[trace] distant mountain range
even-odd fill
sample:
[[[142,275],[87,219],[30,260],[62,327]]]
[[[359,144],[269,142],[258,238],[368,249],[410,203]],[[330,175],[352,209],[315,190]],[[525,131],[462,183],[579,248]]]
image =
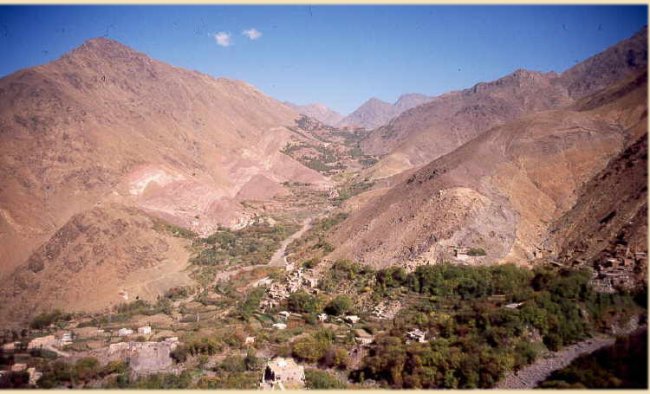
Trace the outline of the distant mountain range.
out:
[[[318,120],[328,125],[337,125],[344,117],[337,112],[332,110],[323,104],[316,103],[304,105],[299,105],[288,102],[283,102],[297,112]]]
[[[407,110],[430,101],[430,97],[419,94],[406,94],[399,97],[395,103],[391,104],[376,98],[371,98],[354,111],[341,120],[337,125],[342,126],[352,126],[363,127],[367,129],[373,129],[383,125],[395,117]]]
[[[432,98],[421,94],[413,94],[401,95],[394,104],[387,103],[377,98],[371,98],[354,111],[345,117],[337,112],[332,110],[323,104],[316,103],[305,105],[299,105],[288,102],[283,103],[300,113],[316,119],[328,125],[342,127],[360,127],[368,129],[372,129],[383,125],[395,117],[407,110],[430,101]]]
[[[561,74],[519,70],[493,82],[480,83],[469,89],[447,93],[432,99],[428,102],[403,113],[383,126],[372,131],[362,143],[365,152],[383,156],[379,163],[371,169],[371,177],[381,178],[393,175],[408,169],[420,166],[450,152],[489,129],[515,119],[527,113],[564,107],[576,99],[593,93],[608,86],[633,72],[644,69],[647,63],[647,28],[636,35],[577,65]]]

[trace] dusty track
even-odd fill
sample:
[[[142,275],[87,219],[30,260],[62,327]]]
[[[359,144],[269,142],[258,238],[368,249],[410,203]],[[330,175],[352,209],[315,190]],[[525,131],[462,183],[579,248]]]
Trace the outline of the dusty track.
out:
[[[286,249],[289,244],[295,240],[299,238],[307,231],[312,227],[312,218],[306,218],[302,223],[302,228],[283,241],[280,247],[276,251],[268,262],[268,266],[273,267],[285,266],[288,263],[286,259]]]
[[[241,267],[221,272],[216,275],[212,285],[216,285],[218,282],[230,279],[232,276],[237,275],[243,272],[247,272],[257,268],[268,267],[281,267],[286,265],[287,263],[285,254],[287,246],[296,239],[300,238],[302,235],[312,227],[312,218],[308,218],[303,221],[301,229],[285,239],[274,253],[267,263]]]
[[[615,344],[616,338],[608,336],[598,336],[575,344],[567,347],[557,352],[552,353],[546,357],[540,358],[532,364],[520,370],[516,373],[512,372],[508,373],[495,387],[497,389],[529,389],[537,387],[538,384],[546,379],[552,372],[566,367],[574,360],[580,356],[592,353],[604,347]]]

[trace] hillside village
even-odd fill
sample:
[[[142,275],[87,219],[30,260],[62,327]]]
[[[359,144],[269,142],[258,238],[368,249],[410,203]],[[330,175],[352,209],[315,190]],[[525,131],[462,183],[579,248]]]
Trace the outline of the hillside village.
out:
[[[464,327],[456,308],[464,310],[476,302],[487,302],[489,314],[516,313],[536,303],[534,294],[527,290],[527,280],[505,293],[490,289],[485,296],[451,288],[446,299],[422,298],[422,290],[414,291],[412,279],[431,269],[450,270],[448,275],[471,275],[479,268],[469,265],[425,265],[408,272],[403,269],[372,270],[348,261],[313,263],[324,253],[316,245],[321,227],[318,221],[306,233],[305,240],[314,239],[293,247],[294,252],[285,257],[285,267],[259,268],[260,273],[226,284],[221,282],[212,289],[175,290],[154,304],[136,300],[109,314],[43,314],[22,331],[5,331],[2,342],[3,381],[30,387],[169,387],[286,389],[312,387],[380,387],[380,376],[358,377],[387,340],[396,340],[408,349],[441,341]],[[642,311],[612,291],[594,286],[595,290],[612,296],[614,304],[604,304],[600,308],[618,305],[616,315],[601,315],[602,322],[614,328],[625,324],[625,319]],[[533,279],[525,268],[481,268],[480,277],[496,279],[499,275],[514,275],[508,282],[519,283],[514,278],[523,275],[535,282],[540,275],[553,279],[558,268],[550,265],[547,272],[540,270]],[[524,324],[520,344],[528,343],[539,357],[552,348],[541,328]],[[599,279],[577,273],[575,278],[585,284]],[[293,255],[313,255],[309,263],[294,261]],[[426,305],[434,310],[424,315],[418,311]],[[442,316],[458,321],[449,327]],[[477,382],[480,388],[489,383]]]

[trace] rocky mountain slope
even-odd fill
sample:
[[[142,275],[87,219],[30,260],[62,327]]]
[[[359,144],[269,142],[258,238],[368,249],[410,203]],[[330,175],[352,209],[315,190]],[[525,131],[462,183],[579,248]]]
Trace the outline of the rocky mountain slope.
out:
[[[337,125],[343,118],[344,116],[322,104],[318,103],[314,103],[305,105],[299,105],[288,102],[283,103],[295,110],[299,113],[315,119],[327,125]]]
[[[361,145],[367,154],[386,155],[367,173],[374,178],[387,177],[408,169],[418,167],[450,152],[494,126],[501,125],[531,112],[561,108],[580,98],[593,93],[647,66],[647,28],[632,37],[577,65],[561,74],[519,70],[496,81],[478,84],[469,89],[445,94],[402,114],[385,125],[371,132]]]
[[[553,223],[546,246],[565,263],[593,265],[611,259],[639,260],[647,250],[647,209],[647,183],[648,179],[647,164],[647,134],[642,134],[634,143],[609,162],[607,166],[582,187],[575,205],[567,212]],[[635,273],[636,279],[647,282],[647,267],[638,267]]]
[[[499,261],[526,263],[547,253],[543,245],[549,235],[551,224],[572,209],[578,200],[581,188],[608,165],[617,156],[647,131],[647,73],[643,71],[637,75],[584,99],[580,103],[556,110],[537,112],[490,129],[457,149],[426,165],[382,196],[374,198],[335,229],[329,240],[338,247],[330,258],[348,257],[376,266],[387,266],[393,264],[421,264],[443,260],[465,261],[478,264]],[[635,189],[631,198],[644,198]]]
[[[339,122],[337,126],[349,126],[362,127],[368,129],[373,129],[383,125],[395,117],[408,110],[431,100],[431,98],[427,96],[419,94],[406,94],[399,97],[397,101],[393,104],[388,103],[376,98],[372,98],[365,102],[357,109],[348,115]]]
[[[104,295],[93,291],[96,281],[89,281],[99,264],[112,268],[102,273],[103,285],[115,284],[112,278],[137,277],[138,271],[165,264],[181,241],[150,232],[151,217],[158,217],[206,235],[221,225],[235,226],[255,214],[239,203],[244,199],[265,200],[283,192],[282,182],[291,181],[307,183],[319,188],[329,187],[329,180],[280,151],[295,133],[287,128],[299,117],[296,112],[245,83],[224,79],[215,79],[206,75],[169,66],[108,39],[94,39],[50,64],[20,71],[0,80],[0,215],[0,276],[6,285],[2,300],[20,298],[22,290],[31,289],[25,297],[33,297],[40,290],[47,296],[49,286],[56,286],[61,291],[38,307],[45,308],[85,297],[88,305],[96,306]],[[9,274],[20,266],[10,279]]]

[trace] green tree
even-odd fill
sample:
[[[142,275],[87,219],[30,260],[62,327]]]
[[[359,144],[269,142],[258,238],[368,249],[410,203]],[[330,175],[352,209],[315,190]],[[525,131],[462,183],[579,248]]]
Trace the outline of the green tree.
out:
[[[313,296],[302,290],[295,292],[290,294],[288,301],[288,307],[289,311],[299,313],[318,313],[318,303],[317,299]]]
[[[82,381],[87,382],[98,377],[101,370],[99,361],[96,359],[91,357],[87,357],[79,360],[75,363],[75,372],[78,379]]]
[[[254,371],[261,370],[263,366],[263,364],[262,360],[257,357],[255,353],[252,349],[249,349],[244,360],[245,365],[247,370],[250,371]]]
[[[306,369],[305,371],[306,387],[310,389],[342,389],[346,387],[346,385],[334,376],[327,372],[316,369]]]
[[[258,310],[261,301],[265,293],[265,289],[262,287],[258,287],[249,292],[246,297],[244,301],[239,305],[238,312],[239,317],[243,320],[247,320],[251,317],[254,312]]]
[[[221,363],[219,368],[224,371],[229,372],[243,372],[247,370],[246,365],[245,358],[237,355],[232,355],[226,357]]]
[[[352,308],[352,302],[350,298],[346,295],[338,295],[326,305],[325,309],[324,309],[327,314],[338,316],[346,313]]]

